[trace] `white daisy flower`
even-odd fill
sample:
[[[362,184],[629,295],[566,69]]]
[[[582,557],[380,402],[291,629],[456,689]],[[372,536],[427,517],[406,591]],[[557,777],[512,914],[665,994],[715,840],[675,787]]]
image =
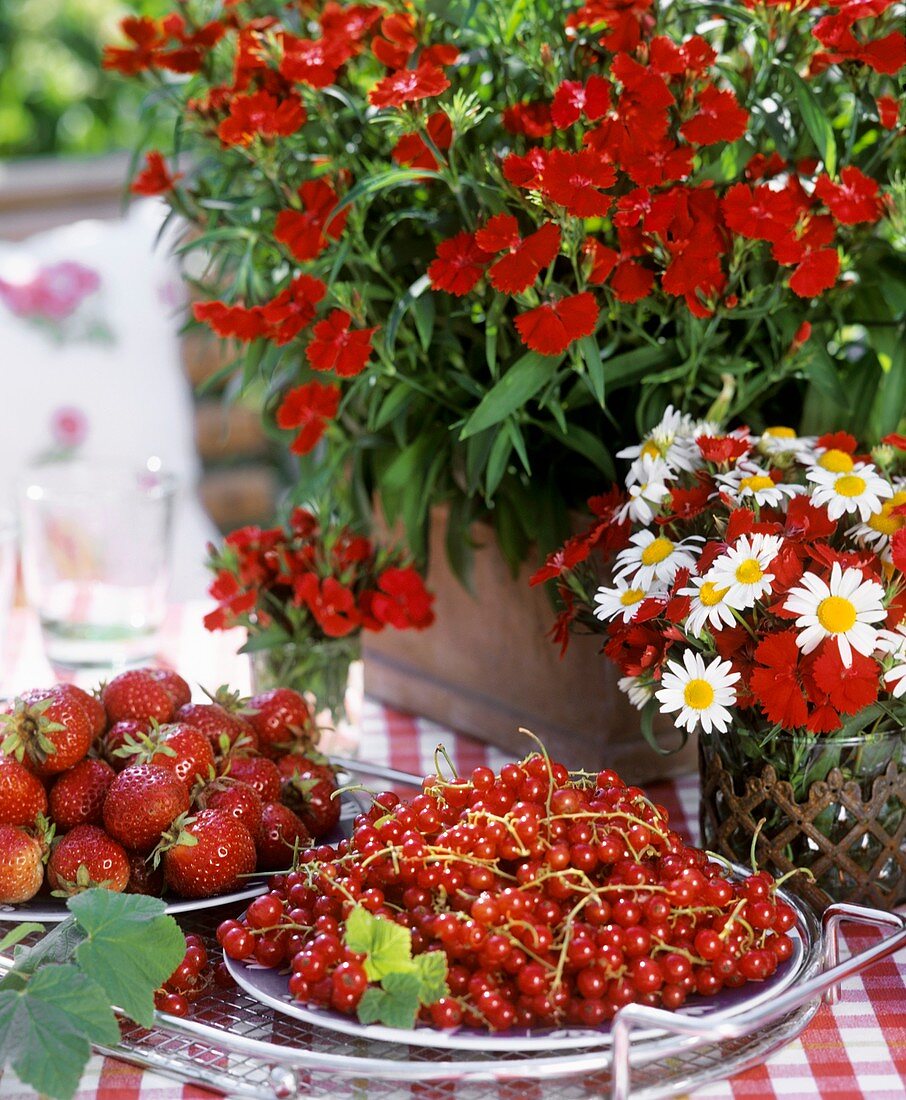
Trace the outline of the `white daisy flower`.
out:
[[[736,623],[732,610],[725,600],[728,589],[717,587],[713,582],[702,577],[691,577],[692,587],[680,589],[679,594],[691,597],[690,610],[684,624],[685,631],[694,637],[700,637],[706,626],[712,633],[721,630],[723,625],[731,626]]]
[[[653,684],[642,682],[639,677],[628,676],[618,679],[618,688],[627,695],[631,704],[638,710],[642,710],[654,694]]]
[[[669,405],[661,420],[640,444],[625,448],[617,453],[617,457],[633,459],[646,455],[652,458],[661,458],[675,469],[691,471],[695,470],[699,464],[697,450],[692,440],[692,419]]]
[[[633,522],[647,525],[652,522],[656,511],[670,492],[670,484],[675,478],[674,472],[664,460],[645,454],[632,463],[626,481],[629,497],[628,501],[618,509],[614,516],[618,523],[628,519]]]
[[[716,588],[727,590],[724,599],[729,607],[738,610],[751,608],[771,590],[774,575],[767,570],[782,546],[783,538],[775,535],[755,534],[751,536],[741,536],[731,548],[715,560],[704,579],[712,582]]]
[[[810,467],[817,466],[824,470],[834,473],[849,473],[856,463],[851,454],[836,448],[830,448],[816,447],[814,439],[805,441],[805,445],[797,452],[796,459],[802,464]]]
[[[878,474],[876,467],[869,463],[856,463],[846,472],[837,472],[825,469],[819,465],[809,468],[806,477],[818,487],[812,492],[812,502],[817,505],[827,505],[829,519],[836,520],[846,513],[858,512],[863,522],[867,522],[870,516],[882,511],[882,499],[894,496],[890,482]]]
[[[633,587],[621,579],[617,579],[613,588],[603,586],[599,587],[594,596],[595,607],[594,614],[597,619],[607,621],[621,616],[624,623],[634,619],[643,601],[650,596],[665,594],[666,590],[659,587],[651,590],[641,587]]]
[[[757,449],[762,453],[769,456],[780,454],[808,454],[807,466],[813,464],[815,460],[813,447],[814,443],[814,437],[798,437],[794,429],[784,426],[773,426],[764,429],[757,442]]]
[[[906,505],[906,488],[896,489],[891,498],[883,502],[880,511],[870,516],[867,521],[851,529],[847,534],[861,546],[874,548],[887,562],[891,560],[889,549],[892,537],[906,522],[906,518],[892,514],[894,508]]]
[[[717,657],[706,667],[702,656],[687,648],[683,655],[683,664],[673,661],[667,661],[667,670],[662,677],[662,687],[655,693],[663,713],[680,712],[674,719],[675,724],[692,732],[700,723],[708,734],[713,730],[725,732],[733,719],[728,708],[736,703],[736,691],[733,685],[740,678],[740,674],[732,671],[732,664]]]
[[[875,645],[878,652],[906,659],[906,624],[901,624],[894,629],[878,629]]]
[[[884,674],[884,682],[888,685],[894,685],[887,687],[891,695],[896,698],[900,698],[906,695],[906,655],[902,660],[895,664]]]
[[[631,575],[633,586],[648,589],[656,582],[666,585],[671,584],[679,568],[694,569],[696,556],[701,548],[695,544],[703,540],[698,536],[693,536],[675,543],[663,534],[658,535],[647,529],[633,534],[630,539],[630,545],[619,553],[616,558],[617,572],[614,578],[618,581]]]
[[[797,644],[805,654],[812,652],[824,638],[835,638],[844,667],[852,666],[852,649],[870,657],[876,645],[878,630],[872,624],[882,621],[887,616],[883,605],[884,589],[878,582],[865,580],[859,568],[850,567],[844,570],[834,562],[829,583],[812,573],[805,573],[801,579],[801,586],[791,589],[784,605],[785,610],[799,614],[795,625],[802,631],[797,638]]]
[[[752,463],[744,463],[729,473],[719,475],[716,479],[721,489],[734,498],[734,504],[752,500],[759,506],[775,507],[781,504],[785,497],[792,497],[804,491],[802,486],[784,483],[776,483],[770,476],[768,471]]]

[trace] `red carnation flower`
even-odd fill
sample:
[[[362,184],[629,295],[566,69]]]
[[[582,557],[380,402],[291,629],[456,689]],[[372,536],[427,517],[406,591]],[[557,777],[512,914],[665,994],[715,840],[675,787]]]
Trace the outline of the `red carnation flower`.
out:
[[[415,70],[402,69],[380,80],[369,94],[369,102],[376,107],[400,106],[440,95],[450,86],[450,82],[440,67],[430,64],[421,64]]]
[[[796,642],[796,631],[792,629],[769,635],[758,644],[755,653],[755,660],[761,666],[752,671],[748,685],[769,721],[789,730],[806,725],[808,716],[807,703],[797,675],[800,652]]]
[[[749,452],[751,446],[746,440],[733,436],[699,436],[696,441],[699,450],[704,460],[717,464],[725,464],[733,462]]]
[[[879,185],[877,181],[865,175],[856,166],[849,166],[841,169],[841,184],[836,184],[825,174],[818,178],[815,185],[815,195],[823,201],[838,222],[845,224],[873,223],[879,220],[883,212],[883,202],[879,194]]]
[[[260,307],[246,307],[239,305],[228,305],[221,301],[195,302],[192,308],[195,319],[208,325],[218,336],[248,342],[262,337],[266,334],[268,326],[263,317]]]
[[[266,336],[280,346],[284,345],[293,339],[302,329],[308,325],[315,315],[315,308],[326,292],[326,286],[321,280],[306,274],[300,274],[293,279],[290,285],[269,302],[261,307],[262,316],[269,326]]]
[[[220,570],[208,589],[209,593],[218,603],[218,608],[204,616],[203,622],[206,629],[210,631],[229,629],[234,624],[239,616],[252,610],[255,606],[257,597],[254,590],[245,591],[234,574],[226,570]]]
[[[501,116],[504,128],[514,134],[523,134],[534,139],[540,139],[551,133],[553,129],[550,105],[542,101],[523,101],[506,108]]]
[[[522,340],[529,348],[543,355],[559,355],[575,340],[591,334],[594,330],[599,314],[599,307],[594,295],[588,291],[545,304],[515,317],[515,324]]]
[[[491,219],[485,228],[476,232],[475,239],[481,249],[490,253],[504,251],[509,253],[495,262],[488,272],[490,283],[502,293],[518,294],[523,292],[534,283],[540,271],[551,263],[559,252],[561,232],[554,222],[547,222],[523,240],[519,236],[517,219],[509,215],[498,215]]]
[[[830,248],[807,252],[790,277],[789,286],[800,297],[809,298],[817,296],[834,285],[840,270],[840,261],[837,249]]]
[[[542,187],[548,159],[548,153],[539,147],[531,150],[525,155],[510,154],[504,159],[502,167],[504,178],[515,186],[528,190],[537,190]]]
[[[728,190],[721,201],[721,208],[726,225],[736,233],[747,238],[774,242],[783,239],[795,226],[800,216],[802,208],[788,189],[775,190],[765,184],[753,188],[743,183],[737,183]]]
[[[587,276],[588,282],[592,284],[603,284],[608,278],[616,265],[619,258],[619,254],[596,239],[589,237],[583,242],[582,253],[590,267]]]
[[[713,85],[708,85],[699,95],[697,99],[698,113],[681,126],[680,132],[686,140],[699,145],[709,145],[721,142],[732,142],[742,137],[746,131],[749,115],[747,111],[741,107],[732,91],[718,89]]]
[[[896,98],[885,95],[877,97],[876,103],[880,125],[886,129],[894,129],[898,126],[899,110],[899,104]]]
[[[826,694],[831,705],[842,714],[853,714],[876,701],[879,688],[880,667],[876,661],[856,651],[852,652],[852,663],[848,668],[843,665],[837,645],[824,642],[820,648],[819,654],[811,667],[811,673],[817,686]]]
[[[530,580],[530,586],[536,586],[556,578],[571,570],[578,564],[587,559],[591,550],[588,540],[580,535],[576,535],[567,540],[563,546],[549,555],[544,564],[533,575]]]
[[[294,597],[297,604],[305,604],[325,634],[330,637],[343,637],[357,629],[361,624],[361,620],[352,591],[333,577],[326,577],[321,582],[315,573],[308,573],[294,580]]]
[[[164,193],[172,189],[176,181],[183,177],[183,173],[170,174],[162,155],[159,151],[151,151],[146,154],[146,166],[134,179],[131,186],[132,193],[142,195],[152,196]]]
[[[356,4],[342,6],[334,0],[330,0],[325,5],[320,16],[320,26],[325,36],[338,38],[359,43],[381,17],[381,9],[370,5]]]
[[[602,193],[602,189],[610,188],[616,182],[615,168],[599,154],[589,150],[573,153],[555,149],[549,153],[542,183],[543,191],[555,202],[577,217],[586,218],[606,215],[611,205],[611,197]]]
[[[313,381],[290,390],[285,396],[277,412],[276,421],[279,428],[289,430],[300,429],[290,447],[295,454],[307,454],[314,448],[324,434],[328,422],[335,417],[339,407],[341,392],[337,385]]]
[[[282,100],[262,90],[250,95],[235,96],[230,102],[228,116],[219,125],[218,134],[224,145],[248,146],[256,137],[267,138],[290,135],[299,130],[306,120],[306,112],[298,96],[290,95]]]
[[[356,375],[363,369],[372,351],[372,337],[377,327],[357,330],[350,330],[351,317],[349,313],[336,308],[323,320],[313,327],[313,337],[306,349],[306,357],[314,370],[334,370],[341,378]]]
[[[274,233],[275,239],[286,245],[296,260],[305,261],[316,258],[328,243],[327,237],[334,240],[340,238],[350,212],[348,207],[332,218],[330,216],[339,200],[334,188],[324,180],[312,180],[303,184],[297,191],[304,210],[282,210],[277,216]]]
[[[323,37],[317,40],[302,38],[284,32],[282,36],[283,54],[279,69],[281,75],[289,81],[306,84],[315,88],[324,88],[335,82],[338,68],[351,57],[354,50],[347,41],[337,36]]]
[[[654,272],[629,259],[621,259],[616,268],[610,283],[611,288],[616,298],[625,303],[633,303],[646,297],[651,291],[654,281]]]
[[[105,69],[115,70],[125,75],[135,75],[153,66],[156,60],[155,53],[158,48],[166,43],[167,39],[158,21],[148,17],[135,17],[129,16],[120,21],[120,28],[124,35],[134,44],[127,47],[105,46],[102,64]]]
[[[650,187],[676,180],[685,179],[691,172],[695,151],[688,146],[677,146],[668,137],[649,145],[642,143],[623,150],[620,162],[623,169],[635,183],[642,187]]]
[[[565,81],[560,84],[555,93],[551,108],[551,119],[556,129],[566,129],[574,124],[584,114],[587,119],[591,121],[602,118],[609,110],[611,102],[610,83],[602,76],[592,75],[584,85],[577,81]]]
[[[472,290],[484,273],[485,267],[490,257],[477,244],[474,235],[463,231],[439,244],[436,259],[428,266],[427,273],[432,287],[461,297]]]
[[[378,623],[400,629],[414,628],[421,630],[431,625],[435,618],[432,606],[435,598],[426,588],[419,574],[413,568],[391,568],[385,570],[378,579],[378,591],[371,594],[370,611]]]
[[[418,132],[404,135],[398,140],[391,153],[392,159],[401,165],[432,170],[438,168],[438,163],[430,147]],[[426,124],[427,135],[438,150],[445,150],[450,147],[452,140],[452,123],[444,111],[437,111],[430,115]]]

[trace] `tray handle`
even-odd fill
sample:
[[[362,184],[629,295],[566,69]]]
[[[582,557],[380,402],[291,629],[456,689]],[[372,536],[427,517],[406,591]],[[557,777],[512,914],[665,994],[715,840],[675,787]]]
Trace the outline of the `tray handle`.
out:
[[[822,918],[822,970],[810,979],[751,1013],[734,1017],[715,1014],[702,1020],[647,1006],[632,1004],[620,1009],[612,1023],[613,1061],[611,1085],[611,1100],[629,1100],[631,1072],[631,1032],[636,1027],[656,1028],[671,1034],[706,1040],[721,1040],[738,1038],[779,1019],[794,1009],[818,997],[831,1005],[839,1000],[841,982],[906,945],[906,919],[896,914],[837,901],[826,908]],[[844,961],[839,961],[839,930],[844,921],[893,930],[890,935]]]

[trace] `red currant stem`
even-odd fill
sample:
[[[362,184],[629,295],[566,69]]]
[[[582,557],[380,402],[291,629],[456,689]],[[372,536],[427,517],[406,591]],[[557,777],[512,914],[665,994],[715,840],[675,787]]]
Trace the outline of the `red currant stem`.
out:
[[[564,918],[565,932],[552,984],[552,989],[558,989],[562,983],[563,973],[566,964],[568,950],[573,934],[573,922],[575,918],[585,905],[595,897],[594,893],[590,892],[576,904]]]
[[[815,877],[812,871],[806,867],[796,867],[787,872],[779,878],[773,881],[770,888],[774,892],[786,881],[790,878],[798,874],[804,874],[808,876],[813,883],[815,881]]]
[[[656,938],[651,949],[653,952],[661,951],[669,953],[681,955],[691,962],[700,965],[707,965],[707,961],[684,948],[680,946],[671,944]]]
[[[738,922],[744,925],[749,931],[754,940],[754,932],[749,924],[739,915],[741,911],[747,903],[747,898],[741,898],[736,904],[733,910],[728,916],[727,921],[723,929],[717,935],[722,941],[726,940],[734,924]]]
[[[722,854],[708,850],[704,853],[712,860],[720,863],[726,867],[731,872],[735,872],[735,866],[725,857]]]
[[[517,920],[509,920],[507,925],[498,925],[490,926],[494,934],[501,934],[520,950],[548,970],[553,969],[553,965],[513,935],[509,928],[523,926],[531,928],[534,934],[534,928],[527,921]]]
[[[546,817],[549,822],[551,814],[551,802],[555,784],[553,769],[549,754],[545,745],[533,732],[524,727],[519,727],[519,732],[527,736],[531,739],[539,746],[540,752],[545,762],[548,774],[549,782],[546,803]]]
[[[263,935],[277,931],[290,931],[288,930],[310,932],[313,930],[313,926],[304,925],[288,922],[260,928],[254,928],[248,927],[247,930],[251,935]]]
[[[509,814],[504,817],[492,814],[487,811],[482,810],[480,811],[471,811],[467,818],[468,823],[477,823],[480,818],[489,821],[496,821],[501,823],[520,846],[520,850],[515,854],[519,856],[525,856],[529,855],[528,850],[524,847],[524,843],[512,821]]]
[[[458,778],[458,772],[446,748],[443,743],[439,743],[435,749],[434,756],[435,768],[439,779],[443,784],[444,780],[440,764],[441,759],[445,761],[449,767],[454,781]]]
[[[757,823],[754,831],[752,837],[750,849],[750,863],[753,873],[758,873],[758,868],[756,850],[759,835],[766,822],[766,818],[761,818]]]
[[[617,818],[628,823],[632,823],[643,827],[656,836],[666,839],[668,834],[643,819],[624,811],[574,811],[574,812],[555,815],[549,820],[565,820],[586,818],[605,819],[612,819]]]

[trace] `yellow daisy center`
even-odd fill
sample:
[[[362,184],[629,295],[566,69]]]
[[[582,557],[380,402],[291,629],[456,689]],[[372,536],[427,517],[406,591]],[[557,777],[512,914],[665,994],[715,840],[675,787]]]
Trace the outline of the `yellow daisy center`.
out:
[[[715,695],[714,689],[706,679],[696,678],[689,681],[684,687],[684,699],[685,705],[692,709],[700,711],[708,709],[714,701]]]
[[[702,605],[708,607],[713,607],[720,603],[728,590],[727,588],[722,588],[718,589],[713,582],[706,581],[702,585],[699,591],[699,598]]]
[[[740,563],[735,570],[735,576],[737,581],[742,584],[751,585],[756,583],[761,580],[764,574],[762,569],[757,559],[751,558]]]
[[[818,465],[831,472],[846,472],[852,469],[854,464],[852,457],[848,454],[838,449],[831,449],[826,451],[818,460]]]
[[[830,596],[821,601],[817,609],[817,618],[822,627],[830,633],[835,634],[845,633],[852,628],[856,621],[857,615],[856,608],[850,600],[837,596]]]
[[[838,495],[850,498],[858,497],[864,493],[867,487],[866,482],[863,478],[857,475],[849,474],[837,479],[834,486],[835,491]]]
[[[657,444],[653,440],[649,440],[641,447],[641,455],[653,458],[660,457],[661,451]]]
[[[784,426],[774,426],[765,429],[763,433],[764,435],[777,438],[790,439],[796,438],[796,433],[792,428]]]
[[[906,503],[906,491],[898,491],[893,498],[884,502],[880,512],[870,517],[867,522],[868,526],[879,533],[890,536],[896,533],[906,522],[903,516],[895,516],[891,514],[894,508],[901,506]]]
[[[750,489],[753,492],[774,488],[775,484],[773,480],[768,476],[764,475],[754,475],[743,478],[740,483],[740,490]]]
[[[624,607],[632,606],[638,603],[645,597],[646,593],[643,589],[635,588],[630,588],[622,592],[620,596],[620,602]]]
[[[654,565],[662,562],[671,555],[674,549],[674,544],[668,539],[660,535],[644,548],[641,555],[641,561],[643,565],[648,566]]]

